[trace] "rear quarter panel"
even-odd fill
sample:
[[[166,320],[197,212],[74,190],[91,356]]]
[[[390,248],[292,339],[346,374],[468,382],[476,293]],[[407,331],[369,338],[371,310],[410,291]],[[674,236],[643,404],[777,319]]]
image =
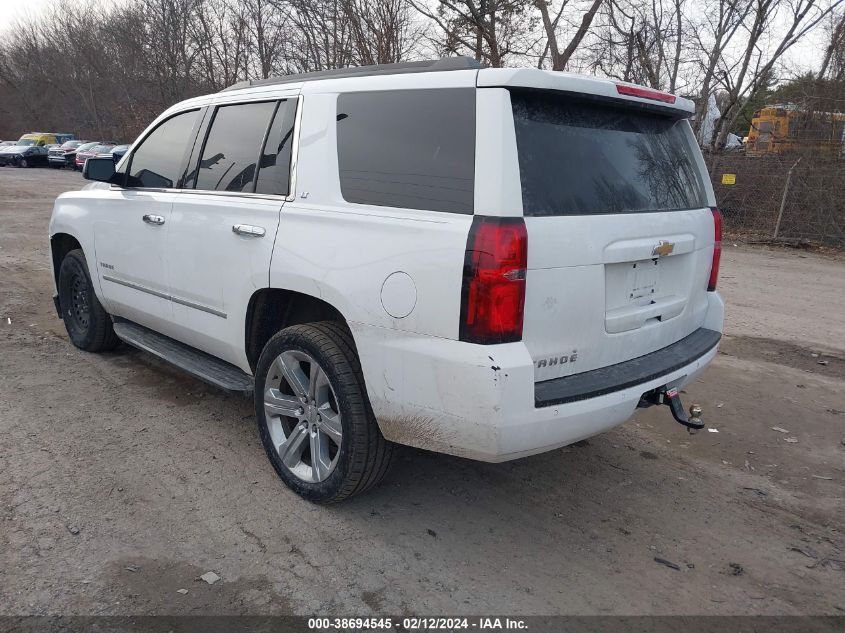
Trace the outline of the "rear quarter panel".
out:
[[[337,93],[305,95],[298,156],[295,199],[285,204],[276,240],[270,274],[270,286],[294,290],[320,298],[334,306],[350,323],[457,339],[464,250],[472,216],[448,213],[351,204],[343,201],[337,170],[336,132]],[[382,301],[383,289],[388,278],[395,273],[404,273],[411,279],[402,282],[398,291],[413,305],[412,312],[402,317],[391,316]]]

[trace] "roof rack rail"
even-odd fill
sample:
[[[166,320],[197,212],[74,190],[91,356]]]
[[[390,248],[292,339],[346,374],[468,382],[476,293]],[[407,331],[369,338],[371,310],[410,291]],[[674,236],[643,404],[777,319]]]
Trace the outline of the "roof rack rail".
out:
[[[436,60],[417,61],[343,68],[303,73],[258,80],[248,80],[239,82],[222,90],[221,92],[261,86],[267,86],[324,79],[400,74],[478,69],[482,67],[480,63],[473,58],[464,56],[446,57]]]

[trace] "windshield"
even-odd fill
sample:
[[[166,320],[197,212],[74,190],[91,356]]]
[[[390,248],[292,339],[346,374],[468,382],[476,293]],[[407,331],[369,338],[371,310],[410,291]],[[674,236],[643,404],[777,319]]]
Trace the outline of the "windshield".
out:
[[[92,142],[94,143],[86,143],[81,145],[77,147],[77,152],[87,151],[94,147],[98,145],[96,142]]]
[[[524,214],[528,216],[548,216],[629,213],[688,209],[706,206],[704,190],[687,121],[640,109],[584,100],[557,94],[526,91],[512,91],[511,95],[520,169]]]
[[[22,146],[31,146],[36,144],[36,141],[32,139],[20,139],[17,143],[17,145]]]
[[[69,141],[64,143],[61,147],[63,148],[61,149],[71,149],[78,148],[82,143],[79,141]]]

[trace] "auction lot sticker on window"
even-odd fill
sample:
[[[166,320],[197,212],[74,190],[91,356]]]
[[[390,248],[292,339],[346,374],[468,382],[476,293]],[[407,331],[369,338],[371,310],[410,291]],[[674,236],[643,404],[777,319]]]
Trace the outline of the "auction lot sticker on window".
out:
[[[726,174],[722,174],[722,178],[721,183],[723,185],[735,185],[736,181],[736,174],[724,173]]]

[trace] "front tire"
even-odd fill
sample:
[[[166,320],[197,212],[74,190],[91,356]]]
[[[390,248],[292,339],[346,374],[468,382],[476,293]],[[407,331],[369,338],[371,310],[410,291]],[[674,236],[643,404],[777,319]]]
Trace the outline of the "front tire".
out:
[[[22,168],[26,168],[29,167],[29,163],[27,159],[25,158],[21,158],[18,164],[18,166]]]
[[[58,291],[63,320],[71,342],[78,348],[91,352],[100,352],[110,350],[117,346],[119,340],[114,332],[111,318],[97,298],[94,292],[85,257],[82,250],[76,249],[66,254],[61,264],[58,277]]]
[[[376,422],[367,397],[360,365],[351,334],[343,325],[333,322],[320,322],[286,328],[270,339],[262,352],[255,375],[255,407],[261,441],[277,473],[287,486],[304,498],[317,503],[334,503],[365,491],[379,482],[388,471],[395,447],[383,437]]]

